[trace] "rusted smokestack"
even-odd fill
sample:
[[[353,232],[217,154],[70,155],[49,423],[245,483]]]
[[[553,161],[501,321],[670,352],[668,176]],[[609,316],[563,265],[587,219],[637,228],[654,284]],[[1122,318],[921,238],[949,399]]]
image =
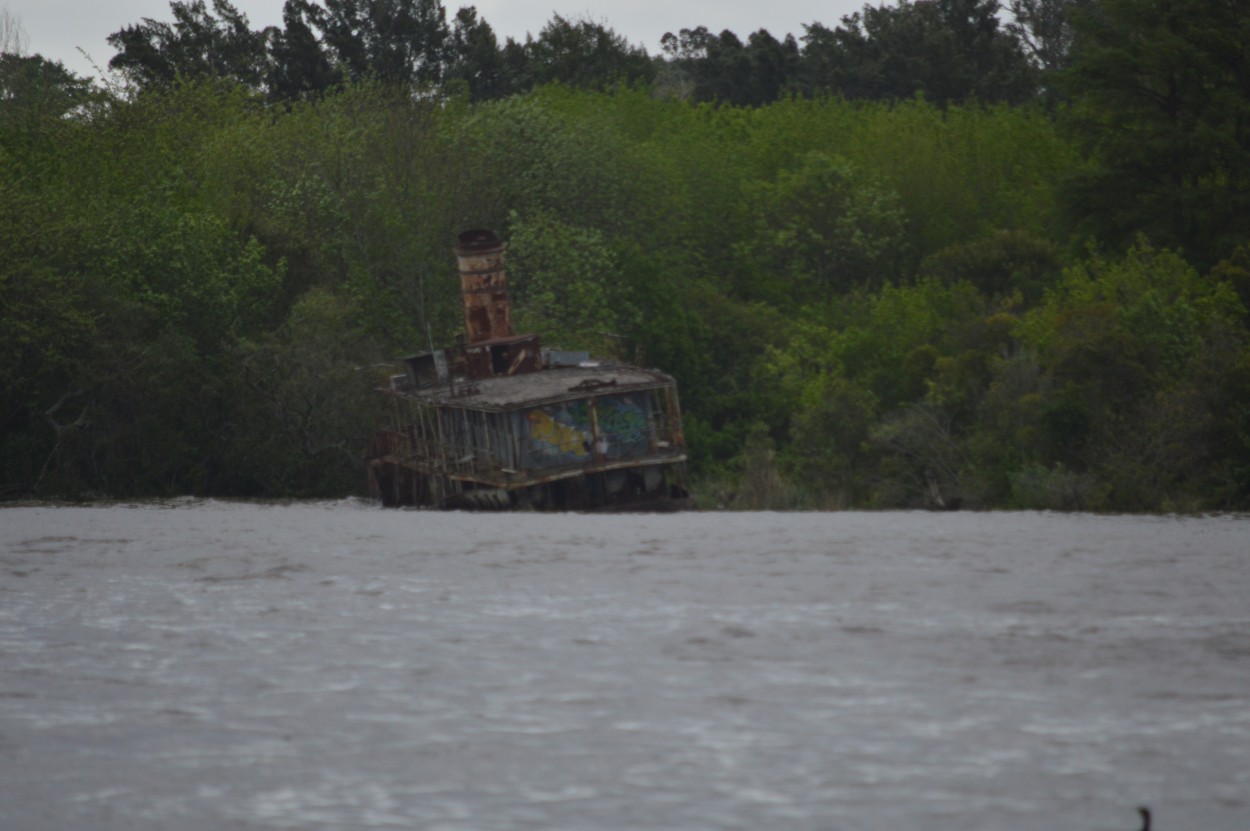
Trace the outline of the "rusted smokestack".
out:
[[[464,303],[468,343],[474,343],[512,336],[506,273],[503,262],[506,245],[492,232],[483,228],[462,232],[458,237],[455,252],[458,258]]]

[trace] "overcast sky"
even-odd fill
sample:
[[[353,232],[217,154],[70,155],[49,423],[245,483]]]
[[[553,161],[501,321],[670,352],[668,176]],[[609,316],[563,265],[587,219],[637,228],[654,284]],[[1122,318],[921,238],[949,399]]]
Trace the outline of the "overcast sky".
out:
[[[604,23],[653,55],[660,53],[659,40],[665,32],[703,25],[715,33],[728,29],[743,38],[762,27],[781,40],[787,32],[801,38],[804,24],[817,21],[833,27],[843,15],[861,9],[868,0],[827,0],[821,3],[790,0],[687,0],[678,4],[669,0],[617,0],[608,3],[589,0],[443,0],[449,21],[461,5],[475,5],[480,15],[493,27],[501,42],[507,35],[522,41],[527,33],[537,34],[556,12],[568,18],[586,17]],[[109,34],[147,18],[171,22],[168,0],[0,0],[0,7],[19,19],[28,39],[28,51],[61,62],[81,75],[93,75],[90,64],[77,51],[80,47],[102,68],[115,53],[105,40]],[[235,7],[246,14],[253,29],[280,24],[283,0],[232,0]],[[893,4],[892,0],[875,0],[872,5]]]

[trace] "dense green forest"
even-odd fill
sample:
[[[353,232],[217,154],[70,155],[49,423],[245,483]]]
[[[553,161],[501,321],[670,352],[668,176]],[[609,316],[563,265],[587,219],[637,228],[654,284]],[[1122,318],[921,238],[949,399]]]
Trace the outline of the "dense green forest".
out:
[[[373,391],[396,358],[452,339],[463,323],[452,242],[464,228],[490,227],[507,240],[517,326],[552,344],[645,361],[679,379],[699,497],[709,507],[821,508],[947,505],[1123,511],[1247,510],[1250,502],[1250,8],[1238,0],[1014,0],[1006,10],[987,0],[900,0],[786,37],[681,29],[653,57],[600,23],[554,17],[536,37],[502,43],[471,7],[449,17],[438,0],[287,0],[283,27],[257,31],[226,1],[170,3],[172,21],[119,22],[110,72],[92,82],[0,35],[0,497],[337,496],[364,490],[363,456],[381,406]]]

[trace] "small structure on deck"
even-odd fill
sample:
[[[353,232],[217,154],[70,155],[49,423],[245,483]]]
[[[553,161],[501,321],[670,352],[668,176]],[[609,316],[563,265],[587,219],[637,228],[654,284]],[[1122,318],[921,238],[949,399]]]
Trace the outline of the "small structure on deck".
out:
[[[671,510],[690,507],[679,402],[674,379],[657,370],[592,359],[589,354],[543,349],[536,334],[513,334],[503,257],[506,245],[491,231],[475,230],[460,234],[456,248],[464,299],[466,339],[457,346],[412,356],[404,361],[405,372],[392,377],[390,387],[382,391],[391,402],[392,425],[375,433],[368,455],[369,490],[387,506],[407,505],[493,510]]]

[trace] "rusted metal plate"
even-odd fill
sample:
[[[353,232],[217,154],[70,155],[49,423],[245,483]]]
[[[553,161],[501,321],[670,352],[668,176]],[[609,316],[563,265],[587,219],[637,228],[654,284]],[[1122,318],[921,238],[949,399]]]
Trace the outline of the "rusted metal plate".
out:
[[[504,265],[505,244],[489,230],[480,229],[461,233],[455,250],[458,260],[465,311],[466,330],[469,344],[512,336],[506,272]]]

